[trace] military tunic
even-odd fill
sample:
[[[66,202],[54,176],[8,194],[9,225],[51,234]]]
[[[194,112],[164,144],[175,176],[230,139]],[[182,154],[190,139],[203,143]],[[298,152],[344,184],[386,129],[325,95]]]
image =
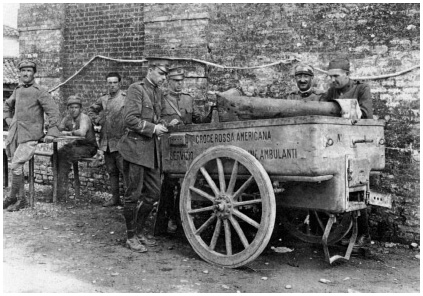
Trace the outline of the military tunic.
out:
[[[299,90],[298,89],[289,93],[287,97],[288,100],[299,100],[316,101],[320,101],[320,100],[322,96],[325,92],[320,90],[313,87],[312,88],[305,92],[302,92]]]
[[[321,101],[329,101],[337,99],[357,99],[362,113],[362,118],[367,119],[373,119],[373,112],[372,99],[370,91],[370,86],[367,84],[359,81],[355,81],[350,79],[348,83],[342,89],[338,89],[334,87],[329,88],[329,90],[322,96]]]
[[[166,90],[163,97],[162,102],[162,111],[161,109],[162,118],[168,125],[173,119],[177,119],[183,124],[200,123],[209,122],[211,118],[211,114],[204,116],[198,107],[194,103],[194,98],[190,94],[182,92],[178,93],[170,90]],[[175,109],[179,110],[179,115],[178,113]]]

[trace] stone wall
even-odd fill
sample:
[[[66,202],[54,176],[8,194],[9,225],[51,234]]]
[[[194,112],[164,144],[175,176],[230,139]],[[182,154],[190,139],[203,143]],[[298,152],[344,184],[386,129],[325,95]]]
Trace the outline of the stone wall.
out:
[[[360,77],[376,76],[400,72],[420,63],[420,4],[310,4],[99,4],[80,4],[22,4],[21,9],[26,21],[20,20],[21,42],[21,52],[41,59],[46,65],[40,73],[47,85],[59,77],[63,80],[72,75],[95,55],[103,55],[114,58],[137,59],[149,56],[164,57],[193,58],[231,67],[248,67],[269,64],[277,61],[297,59],[324,70],[331,59],[340,55],[347,55],[351,62],[351,76]],[[393,197],[393,208],[389,210],[373,207],[371,211],[372,236],[379,239],[407,242],[420,239],[419,182],[419,154],[420,72],[418,68],[403,74],[387,78],[366,80],[372,88],[375,117],[387,120],[385,131],[386,143],[386,168],[381,177],[372,180],[373,187]],[[239,88],[246,94],[262,97],[284,98],[285,94],[296,87],[291,73],[294,62],[281,63],[275,66],[251,70],[224,69],[191,61],[179,61],[175,64],[186,66],[189,74],[184,89],[193,93],[197,104],[216,99],[210,91],[224,91],[233,87]],[[123,73],[125,88],[145,74],[145,69],[139,64],[113,62],[97,59],[61,89],[64,95],[61,99],[62,107],[64,98],[74,93],[84,94],[86,108],[104,89],[104,75],[113,69]],[[330,83],[324,73],[317,69],[314,83],[316,87],[325,91]],[[57,42],[49,47],[39,44],[41,40]]]

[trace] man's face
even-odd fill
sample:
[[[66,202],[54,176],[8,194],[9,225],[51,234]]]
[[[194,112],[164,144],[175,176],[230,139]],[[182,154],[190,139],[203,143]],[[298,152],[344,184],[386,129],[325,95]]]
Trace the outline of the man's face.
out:
[[[306,74],[303,73],[295,75],[296,82],[298,87],[301,91],[306,91],[310,89],[312,85],[313,76]]]
[[[349,81],[349,75],[347,71],[340,69],[330,69],[332,70],[328,70],[328,74],[331,80],[331,85],[337,89],[340,89],[347,85]]]
[[[169,85],[169,89],[175,92],[181,92],[182,90],[183,83],[183,79],[181,80],[179,80],[169,79],[168,84]]]
[[[20,76],[22,83],[27,84],[31,83],[34,79],[35,72],[33,68],[31,67],[24,67],[20,69]]]
[[[107,80],[107,85],[109,93],[113,95],[114,94],[119,91],[119,90],[121,86],[121,81],[120,83],[118,77],[108,77]]]
[[[155,68],[149,68],[148,70],[147,77],[151,82],[157,86],[159,86],[163,84],[163,83],[166,79],[166,72],[163,71],[157,67],[153,67]]]
[[[71,115],[73,119],[75,119],[80,115],[81,111],[81,106],[78,104],[72,104],[68,106],[68,111],[70,115]]]

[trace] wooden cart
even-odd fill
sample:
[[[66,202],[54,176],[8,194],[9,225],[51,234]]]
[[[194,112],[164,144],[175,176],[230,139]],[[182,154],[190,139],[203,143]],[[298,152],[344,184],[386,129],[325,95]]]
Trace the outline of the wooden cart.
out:
[[[322,243],[327,261],[331,263],[339,258],[348,259],[357,236],[357,218],[360,209],[366,208],[366,203],[386,204],[379,196],[373,200],[369,187],[369,172],[382,170],[385,164],[384,121],[368,120],[353,121],[348,119],[322,116],[300,116],[299,117],[229,122],[214,122],[207,124],[190,125],[175,127],[162,140],[163,170],[172,178],[181,178],[180,209],[182,225],[187,239],[199,256],[210,263],[233,268],[244,265],[258,257],[267,245],[271,237],[277,215],[291,233],[308,242]],[[341,240],[352,228],[353,232],[345,256],[329,256],[328,245]]]

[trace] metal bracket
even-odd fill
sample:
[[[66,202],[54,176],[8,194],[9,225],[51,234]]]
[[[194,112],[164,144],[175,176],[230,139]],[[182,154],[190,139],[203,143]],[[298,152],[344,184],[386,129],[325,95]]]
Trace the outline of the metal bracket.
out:
[[[374,191],[370,191],[370,195],[368,201],[369,204],[382,207],[391,208],[392,208],[392,195],[390,194],[386,194]]]
[[[366,136],[363,137],[365,138],[355,139],[357,138],[352,138],[352,142],[351,147],[353,148],[357,148],[356,144],[361,143],[372,143],[375,141],[372,139],[366,139]]]

